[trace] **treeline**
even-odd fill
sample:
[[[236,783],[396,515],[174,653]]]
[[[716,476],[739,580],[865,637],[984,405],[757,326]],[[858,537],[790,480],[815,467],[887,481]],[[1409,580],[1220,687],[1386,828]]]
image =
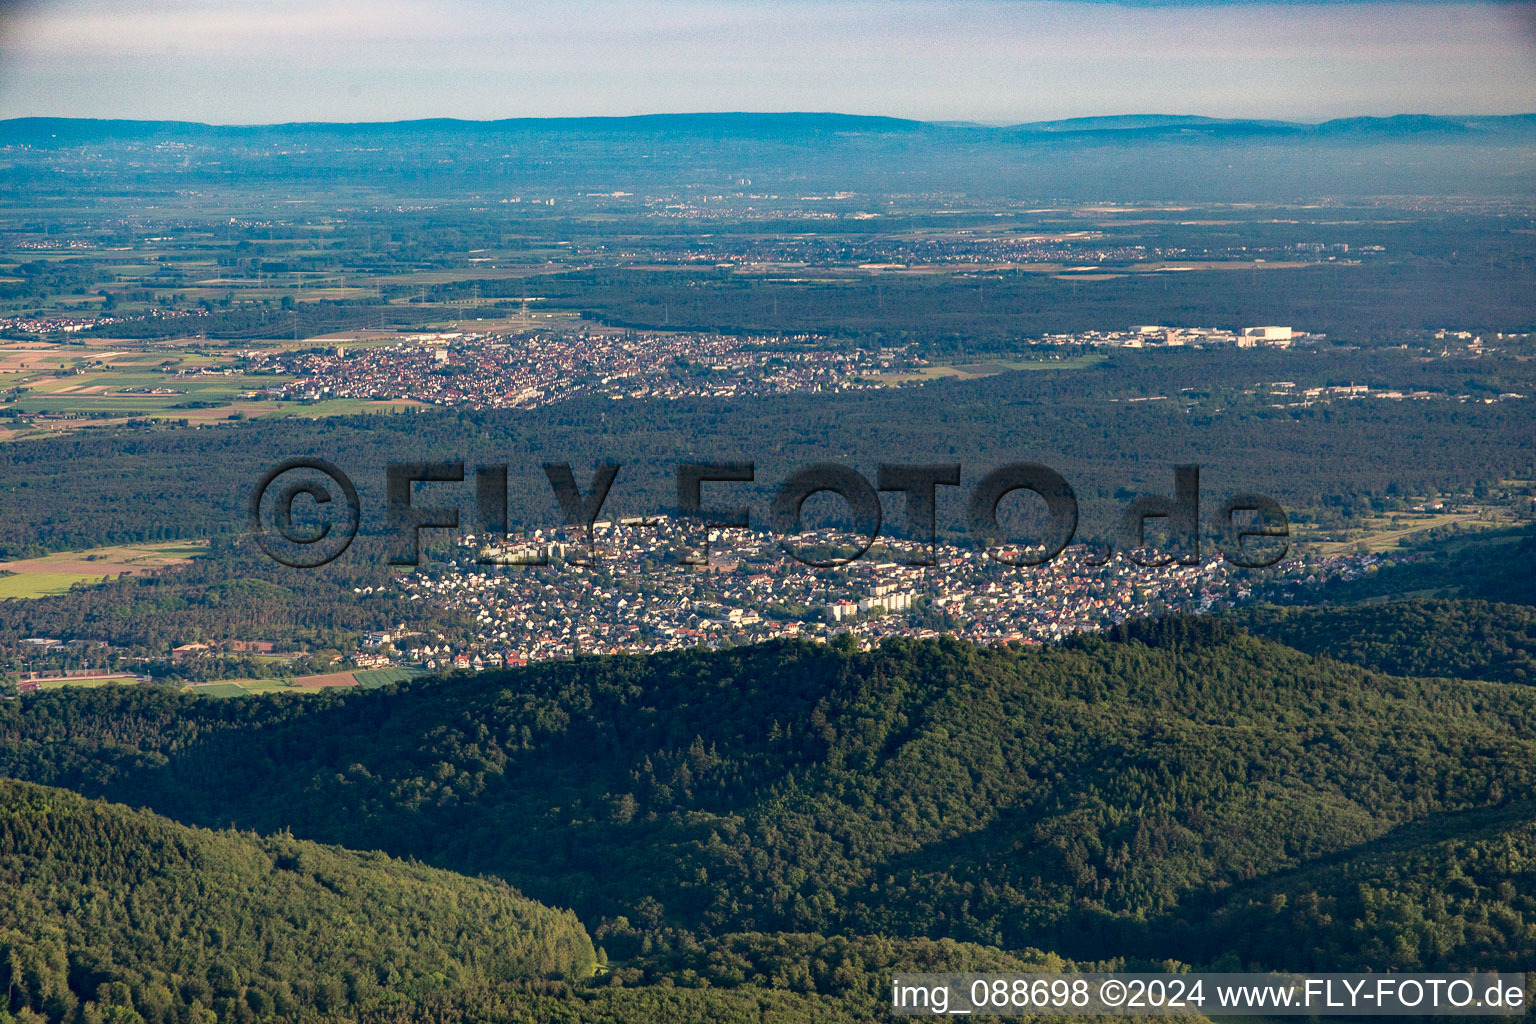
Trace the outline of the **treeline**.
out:
[[[12,278],[0,283],[0,301],[17,301],[24,300],[41,303],[53,295],[82,293],[100,281],[100,276],[94,260],[80,258],[60,260],[32,260],[18,263],[6,268]]]

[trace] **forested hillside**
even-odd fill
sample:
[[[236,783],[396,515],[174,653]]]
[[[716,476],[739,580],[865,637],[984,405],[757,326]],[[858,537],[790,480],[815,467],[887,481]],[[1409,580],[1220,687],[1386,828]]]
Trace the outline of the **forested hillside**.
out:
[[[1447,676],[1525,684],[1536,683],[1536,607],[1471,600],[1408,600],[1387,603],[1324,609],[1260,606],[1233,615],[1250,629],[1297,649],[1396,675]]]
[[[1536,941],[1536,805],[1526,798],[1488,809],[1441,815],[1400,827],[1385,838],[1314,866],[1236,887],[1210,915],[1186,915],[1176,926],[1183,948],[1218,967],[1250,963],[1285,964],[1298,971],[1419,970],[1442,964],[1484,965],[1485,969],[1518,970],[1529,964]]]
[[[156,815],[46,787],[0,779],[0,875],[7,897],[0,905],[0,1023],[156,1024],[160,1022],[361,1021],[394,1024],[427,1020],[610,1024],[646,1024],[659,1020],[801,1024],[886,1019],[884,982],[892,970],[1063,970],[1072,963],[1031,950],[1018,955],[960,943],[793,935],[733,935],[704,947],[661,939],[630,965],[606,965],[575,916],[528,901],[499,881],[469,878],[372,853],[357,853],[278,835],[270,837],[181,826]]]
[[[54,1020],[185,1021],[211,1010],[221,1020],[297,1019],[320,1012],[364,1011],[545,978],[579,979],[592,974],[597,960],[590,938],[572,914],[540,906],[495,881],[471,879],[373,854],[358,854],[293,839],[187,828],[151,814],[93,801],[62,791],[0,779],[0,872],[6,894],[0,912],[0,1020],[30,1011]]]
[[[1536,691],[1526,686],[1396,678],[1309,655],[1197,620],[1054,649],[983,649],[951,640],[888,643],[869,654],[783,642],[723,652],[594,659],[348,696],[214,702],[140,687],[33,697],[0,710],[0,772],[146,804],[187,822],[236,825],[422,858],[438,866],[499,875],[539,900],[573,908],[620,960],[713,945],[728,932],[806,932],[972,941],[1005,949],[1048,948],[1081,960],[1150,955],[1200,962],[1214,955],[1189,921],[1200,921],[1242,885],[1303,870],[1450,815],[1528,800],[1536,780]],[[1359,959],[1399,940],[1404,923],[1386,914],[1332,936]],[[1424,954],[1425,965],[1460,965],[1468,949],[1453,944]],[[1509,955],[1536,953],[1516,928]]]

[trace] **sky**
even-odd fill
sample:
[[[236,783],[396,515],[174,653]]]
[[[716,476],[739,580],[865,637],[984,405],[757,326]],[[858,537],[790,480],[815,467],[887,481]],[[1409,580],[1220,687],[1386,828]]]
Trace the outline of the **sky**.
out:
[[[1536,4],[1472,2],[1192,2],[1102,2],[1098,0],[229,0],[0,0],[0,118],[37,115],[191,120],[224,123],[605,115],[695,111],[824,111],[999,123],[1125,113],[1163,113],[1314,121],[1355,114],[1536,112]]]

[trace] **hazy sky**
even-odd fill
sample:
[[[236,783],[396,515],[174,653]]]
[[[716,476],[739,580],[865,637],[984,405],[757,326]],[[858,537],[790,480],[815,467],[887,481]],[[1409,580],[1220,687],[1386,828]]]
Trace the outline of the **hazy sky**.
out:
[[[1314,120],[1352,114],[1536,112],[1536,8],[1529,4],[1361,2],[1116,3],[1079,0],[619,0],[36,0],[0,2],[0,116],[45,115],[190,119],[217,122],[395,119],[434,116],[481,118],[719,110],[830,110],[945,120],[1015,121],[1128,112],[1187,113]]]

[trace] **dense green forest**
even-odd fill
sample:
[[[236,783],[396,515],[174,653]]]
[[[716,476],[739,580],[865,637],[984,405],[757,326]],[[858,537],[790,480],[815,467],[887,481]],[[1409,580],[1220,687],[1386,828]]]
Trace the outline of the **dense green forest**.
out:
[[[1296,970],[1417,970],[1444,963],[1485,964],[1489,969],[1518,970],[1529,964],[1536,924],[1536,804],[1518,799],[1493,808],[1438,816],[1401,827],[1385,838],[1315,866],[1240,886],[1208,917],[1187,916],[1177,927],[1191,950],[1218,967],[1256,962],[1283,963]]]
[[[763,525],[770,491],[794,468],[825,459],[850,463],[872,476],[875,463],[899,459],[963,463],[962,489],[940,488],[939,530],[963,537],[964,490],[993,468],[1017,460],[1042,461],[1067,477],[1083,505],[1083,534],[1107,529],[1135,493],[1170,493],[1174,464],[1199,463],[1211,507],[1229,492],[1265,492],[1302,517],[1344,521],[1412,495],[1499,488],[1504,480],[1536,478],[1529,438],[1536,430],[1536,403],[1461,401],[1451,396],[1491,397],[1516,387],[1529,373],[1519,360],[1422,362],[1400,352],[1249,353],[1179,352],[1118,356],[1092,370],[1011,372],[975,381],[946,381],[919,388],[739,400],[699,399],[657,402],[580,399],[532,411],[430,412],[307,420],[256,420],[209,429],[106,428],[0,448],[0,555],[16,557],[52,550],[244,532],[250,491],[270,465],[295,456],[323,456],[352,476],[362,497],[364,533],[383,528],[385,466],[390,462],[435,458],[509,464],[509,522],[513,527],[549,525],[560,518],[540,461],[570,461],[580,475],[599,460],[623,462],[604,514],[631,515],[675,512],[675,468],[681,460],[755,460],[758,483],[741,489]],[[1443,400],[1349,402],[1277,408],[1256,382],[1282,379],[1304,386],[1359,384],[1443,392]],[[472,524],[473,485],[432,487],[434,502],[457,503]]]
[[[1524,329],[1533,324],[1528,301],[1533,276],[1517,256],[1490,274],[1447,273],[1444,265],[1379,265],[1268,270],[1261,274],[1113,274],[1125,267],[1109,264],[1106,280],[1067,281],[1037,272],[1003,269],[958,277],[925,275],[873,277],[856,273],[785,282],[747,278],[731,270],[705,270],[686,273],[597,270],[565,274],[540,285],[553,301],[578,308],[592,318],[631,327],[731,331],[811,331],[845,335],[876,334],[894,342],[917,341],[939,353],[987,352],[1024,335],[1095,330],[1140,319],[1153,323],[1243,323],[1260,320],[1307,324],[1310,329],[1355,340],[1458,323],[1498,330]],[[1341,293],[1350,296],[1349,303],[1335,303]]]
[[[410,1021],[589,1022],[624,1024],[669,1020],[821,1022],[883,1019],[884,978],[893,970],[1060,971],[1077,965],[1033,950],[1017,954],[957,942],[789,935],[732,935],[704,950],[697,942],[660,943],[630,966],[610,965],[572,914],[527,901],[498,880],[470,878],[373,853],[356,853],[291,838],[187,827],[143,811],[86,799],[66,791],[0,779],[0,875],[8,892],[0,911],[0,1020],[8,1024],[48,1021],[127,1024],[170,1022]]]
[[[1202,959],[1178,943],[1182,916],[1235,886],[1381,840],[1408,824],[1525,798],[1536,779],[1536,692],[1527,687],[1392,677],[1304,654],[1197,619],[1198,627],[1022,651],[975,648],[956,641],[891,642],[868,654],[782,643],[725,652],[584,660],[351,696],[214,702],[141,688],[31,697],[0,714],[3,773],[148,805],[186,822],[274,830],[502,877],[537,899],[574,908],[587,924],[609,923],[611,955],[639,955],[648,935],[781,931],[947,938],[1008,948],[1045,947],[1081,959],[1153,954]]]
[[[56,1020],[170,1022],[201,1019],[208,1011],[225,1021],[296,1019],[318,1012],[400,1007],[425,996],[551,978],[584,979],[598,962],[590,939],[573,915],[534,904],[499,882],[472,879],[374,854],[358,854],[293,839],[188,828],[147,813],[89,801],[70,793],[0,779],[0,872],[7,896],[0,904],[0,1017],[9,1020],[28,1011]]]
[[[1536,685],[1536,607],[1463,600],[1410,600],[1330,609],[1261,607],[1238,613],[1236,617],[1255,632],[1275,638],[1290,647],[1396,675],[1430,676],[1439,675]]]
[[[191,1021],[202,1006],[231,1021],[331,1016],[337,998],[353,1019],[462,1021],[867,1020],[882,1014],[882,977],[911,968],[1033,970],[1175,963],[1234,969],[1516,969],[1536,954],[1536,691],[1524,679],[1529,607],[1441,600],[1139,621],[1053,648],[979,648],[951,639],[888,642],[870,651],[782,642],[726,651],[579,659],[498,673],[419,680],[378,691],[214,701],[148,685],[56,692],[0,703],[0,774],[74,792],[5,783],[0,865],[20,894],[0,936],[51,936],[10,958],[13,1017]],[[524,923],[482,941],[487,916]],[[82,800],[72,793],[145,807],[165,817]],[[190,905],[188,895],[218,885],[220,898]]]

